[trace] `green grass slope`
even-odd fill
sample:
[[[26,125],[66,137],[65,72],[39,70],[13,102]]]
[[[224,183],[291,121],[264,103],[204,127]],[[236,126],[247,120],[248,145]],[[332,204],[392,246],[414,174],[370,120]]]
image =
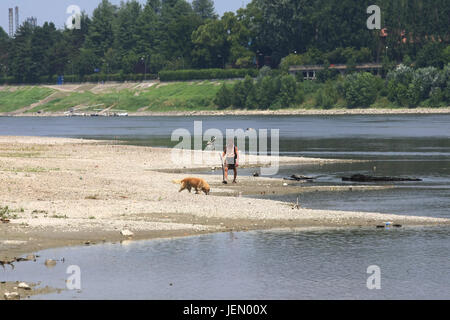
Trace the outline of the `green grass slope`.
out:
[[[10,112],[29,106],[42,100],[52,94],[54,90],[48,88],[38,87],[22,87],[15,90],[9,90],[8,88],[0,91],[0,113],[5,112]]]
[[[192,82],[168,83],[156,84],[149,88],[143,89],[114,89],[103,92],[92,91],[78,92],[71,92],[56,95],[54,99],[36,107],[28,112],[35,112],[39,111],[48,112],[59,112],[68,110],[74,108],[85,111],[100,111],[108,108],[110,112],[119,111],[133,112],[142,111],[175,111],[198,110],[212,110],[216,109],[213,102],[215,96],[220,87],[221,82],[206,82]]]

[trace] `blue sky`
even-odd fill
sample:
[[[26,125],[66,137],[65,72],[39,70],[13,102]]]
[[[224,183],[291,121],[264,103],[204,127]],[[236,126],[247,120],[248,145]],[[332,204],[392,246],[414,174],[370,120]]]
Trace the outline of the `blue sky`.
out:
[[[81,9],[85,11],[90,15],[102,0],[0,0],[0,26],[8,33],[8,8],[14,8],[15,6],[19,6],[20,19],[21,24],[27,17],[33,16],[37,17],[39,26],[45,21],[51,21],[55,23],[57,27],[62,28],[69,15],[66,12],[67,7],[71,5],[78,5]],[[222,14],[227,11],[234,11],[241,7],[243,3],[247,4],[250,0],[215,0],[216,11],[220,14]],[[110,0],[111,3],[120,4],[120,0]],[[139,0],[139,2],[144,3],[147,1],[145,0]]]

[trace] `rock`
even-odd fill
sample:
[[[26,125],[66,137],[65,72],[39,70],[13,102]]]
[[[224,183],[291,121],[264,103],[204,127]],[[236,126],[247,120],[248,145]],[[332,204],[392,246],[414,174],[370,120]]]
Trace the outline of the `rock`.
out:
[[[51,259],[47,259],[45,262],[45,265],[48,267],[54,267],[56,265],[56,261]]]
[[[130,237],[134,236],[134,233],[129,230],[122,230],[121,233],[122,236]]]
[[[4,296],[5,300],[20,300],[20,296],[18,292],[5,292]]]
[[[18,288],[21,289],[27,290],[31,290],[31,288],[27,283],[23,282],[21,282],[20,284],[19,282]]]
[[[36,256],[34,255],[28,255],[26,258],[26,260],[31,261],[35,261],[36,260]]]

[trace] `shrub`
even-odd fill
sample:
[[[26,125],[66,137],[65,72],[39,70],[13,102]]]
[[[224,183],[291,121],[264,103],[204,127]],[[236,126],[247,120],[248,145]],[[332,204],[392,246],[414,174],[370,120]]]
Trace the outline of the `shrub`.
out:
[[[390,82],[392,80],[398,83],[405,84],[409,84],[412,80],[414,74],[414,70],[410,67],[401,64],[394,70],[389,72],[387,76],[387,78]]]
[[[450,45],[447,45],[445,49],[443,50],[442,54],[442,58],[445,64],[450,64]]]
[[[450,63],[446,65],[442,71],[442,77],[444,82],[443,93],[443,98],[446,103],[450,103]]]
[[[214,100],[214,102],[218,107],[223,108],[227,108],[231,106],[232,104],[232,93],[231,91],[225,83],[224,82],[219,91],[218,91]]]
[[[388,93],[388,98],[392,101],[404,107],[415,107],[425,101],[434,106],[438,106],[440,102],[447,101],[448,91],[448,77],[447,73],[448,67],[446,67],[441,71],[434,67],[428,67],[415,70],[401,65],[396,70],[389,73],[388,76],[388,85],[387,89]]]
[[[423,46],[417,54],[416,59],[416,67],[426,67],[430,66],[439,68],[443,67],[445,63],[444,59],[445,59],[445,49],[440,43],[430,42]]]
[[[429,102],[429,106],[434,107],[439,107],[443,105],[443,101],[445,100],[444,95],[444,94],[441,88],[437,87],[434,88],[433,87],[430,93],[430,97],[428,100]]]
[[[329,80],[332,80],[337,78],[339,74],[339,71],[334,69],[329,69],[329,68],[328,64],[324,69],[317,72],[317,81],[324,83]]]
[[[280,87],[280,91],[278,99],[277,99],[281,107],[289,107],[295,104],[298,97],[297,94],[297,84],[294,77],[291,75],[286,75],[282,77],[281,76],[280,82],[281,86]]]
[[[237,108],[244,108],[246,103],[247,95],[248,94],[245,89],[243,81],[239,81],[234,84],[232,91],[232,105]]]
[[[370,73],[354,73],[349,75],[345,77],[344,88],[345,98],[350,108],[359,107],[368,107],[374,103],[377,97],[377,84],[376,77]]]
[[[412,89],[416,91],[420,100],[424,100],[428,98],[432,89],[442,86],[444,82],[443,75],[439,71],[439,70],[433,67],[426,67],[428,68],[417,69],[414,73],[412,81]]]
[[[303,55],[295,54],[290,54],[282,59],[280,64],[280,68],[284,71],[286,72],[289,70],[290,66],[297,65],[303,65],[305,61],[305,59],[301,56]]]
[[[282,76],[266,76],[255,82],[249,75],[242,81],[237,81],[231,89],[223,86],[217,94],[214,102],[221,107],[226,107],[231,105],[236,108],[241,108],[254,109],[258,108],[267,109],[272,107],[281,108],[290,107],[298,103],[303,102],[304,94],[300,85],[296,82],[294,77],[290,75]]]
[[[259,70],[258,75],[258,80],[260,80],[265,77],[272,76],[272,69],[268,66],[264,66]]]
[[[334,85],[330,82],[328,82],[328,83],[317,91],[314,96],[315,104],[315,106],[327,109],[334,107],[338,101],[339,97],[339,95],[338,91]]]
[[[259,90],[259,107],[265,109],[269,108],[275,103],[281,88],[281,84],[280,77],[265,77],[258,82]]]
[[[242,78],[248,75],[256,77],[257,73],[257,69],[202,69],[198,70],[188,70],[166,71],[162,71],[158,74],[161,81],[179,81],[202,80],[225,79]]]
[[[259,108],[260,102],[260,88],[258,84],[258,83],[253,86],[253,90],[250,91],[248,95],[246,100],[245,105],[247,109],[255,109]]]

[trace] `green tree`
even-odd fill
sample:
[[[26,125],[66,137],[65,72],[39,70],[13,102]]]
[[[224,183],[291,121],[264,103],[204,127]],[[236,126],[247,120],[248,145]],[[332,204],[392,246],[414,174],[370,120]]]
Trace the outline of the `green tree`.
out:
[[[281,78],[281,84],[280,93],[278,99],[279,102],[281,107],[289,107],[293,106],[296,102],[297,96],[297,84],[295,78],[291,75],[286,75]]]
[[[442,89],[443,93],[444,100],[447,104],[447,106],[450,102],[450,63],[446,65],[442,71],[442,76],[444,84]]]
[[[58,64],[64,68],[64,74],[80,74],[78,67],[75,61],[78,61],[78,56],[79,58],[81,48],[83,48],[88,32],[90,23],[91,21],[87,14],[82,13],[81,18],[80,29],[75,29],[71,30],[66,28],[62,31],[62,37],[59,42],[55,46],[55,50],[59,53]]]
[[[246,109],[256,109],[259,107],[260,103],[260,88],[257,82],[253,87],[251,91],[248,93],[247,98],[245,104]]]
[[[113,24],[114,38],[114,49],[119,51],[121,53],[125,53],[136,48],[137,44],[136,43],[139,25],[139,18],[140,18],[142,9],[140,3],[135,0],[126,2],[122,2],[120,7],[118,8],[115,19]]]
[[[107,0],[102,0],[98,7],[94,10],[92,20],[90,24],[88,33],[87,38],[85,44],[85,48],[93,51],[98,57],[102,57],[107,51],[107,50],[113,46],[114,40],[113,25],[117,10],[117,7],[113,5]]]
[[[74,62],[77,72],[80,76],[89,75],[94,73],[96,69],[101,67],[101,59],[95,54],[94,50],[82,48],[79,55],[75,58]]]
[[[315,105],[318,107],[328,109],[332,108],[337,102],[339,98],[339,96],[338,92],[336,88],[331,82],[328,82],[318,90],[315,95]]]
[[[148,0],[144,7],[136,22],[136,32],[134,36],[136,40],[136,46],[135,51],[141,54],[152,54],[156,52],[158,48],[159,42],[159,28],[160,20],[161,4],[160,0]]]
[[[159,49],[159,53],[163,55],[167,61],[178,68],[184,67],[185,69],[189,67],[191,63],[191,54],[193,47],[191,39],[192,33],[201,25],[202,21],[200,17],[195,14],[190,4],[184,0],[166,0],[162,2],[161,18],[159,26],[160,42]]]
[[[0,27],[0,75],[4,76],[7,74],[8,66],[8,61],[7,63],[8,56],[9,38],[6,32]]]
[[[227,35],[224,23],[222,20],[210,20],[192,33],[192,41],[195,46],[192,52],[193,62],[194,66],[201,68],[222,68],[228,60],[229,56],[230,45],[227,40]]]
[[[259,100],[259,108],[266,109],[270,108],[271,106],[275,104],[281,88],[281,81],[279,75],[274,77],[265,77],[260,80],[258,84],[260,97]]]
[[[16,81],[23,82],[37,82],[44,76],[48,77],[58,72],[62,71],[63,67],[58,66],[59,54],[55,50],[55,46],[61,38],[61,32],[57,31],[53,23],[44,22],[43,26],[33,27],[29,23],[24,23],[19,29],[13,41],[10,49],[9,68],[9,73],[15,77]]]
[[[347,102],[349,107],[353,108],[358,107],[366,108],[373,104],[377,97],[377,86],[375,77],[371,74],[366,72],[367,73],[354,73],[346,76],[344,86],[345,94],[345,98]]]
[[[210,20],[205,24],[199,27],[192,35],[192,41],[195,46],[193,52],[193,62],[196,67],[205,68],[223,68],[228,62],[238,67],[247,68],[251,66],[254,55],[248,48],[249,39],[250,35],[249,31],[242,20],[232,12],[226,12],[220,20]]]
[[[211,0],[193,0],[192,3],[193,9],[195,13],[203,19],[214,19],[218,17],[215,13],[214,2]]]
[[[0,25],[0,43],[4,44],[7,40],[9,40],[8,34],[4,31],[4,30]]]
[[[443,60],[445,65],[449,64],[450,62],[450,45],[447,45],[445,49],[443,50],[442,55],[442,60]]]
[[[416,66],[420,68],[431,66],[430,67],[444,68],[442,67],[445,65],[444,56],[444,49],[442,45],[438,43],[428,43],[418,52],[416,62]]]
[[[228,86],[224,82],[221,87],[217,93],[215,99],[214,98],[214,103],[221,108],[227,108],[231,106],[232,104],[232,93]]]

